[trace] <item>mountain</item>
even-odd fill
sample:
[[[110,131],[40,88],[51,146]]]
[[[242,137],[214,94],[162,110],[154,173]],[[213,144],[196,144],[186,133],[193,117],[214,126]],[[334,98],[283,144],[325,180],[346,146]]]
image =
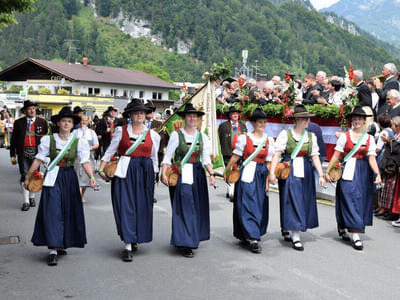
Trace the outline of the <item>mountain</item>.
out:
[[[310,1],[308,0],[271,0],[272,3],[276,5],[280,5],[287,2],[295,2],[304,6],[309,9],[314,9],[314,7]]]
[[[322,12],[328,22],[336,25],[354,35],[359,35],[363,36],[367,39],[381,48],[387,50],[393,57],[400,58],[400,49],[388,42],[382,40],[362,29],[357,25],[353,22],[348,20],[343,17],[341,17],[332,12]]]
[[[324,12],[333,12],[355,23],[372,35],[391,43],[400,48],[400,36],[399,32],[400,28],[400,1],[396,0],[360,0],[356,1],[352,0],[341,0],[335,4],[322,10]]]
[[[224,57],[232,59],[236,68],[242,64],[241,51],[248,48],[248,65],[253,65],[256,59],[260,73],[271,75],[279,74],[283,75],[287,68],[300,77],[309,72],[315,73],[319,70],[325,70],[329,74],[343,74],[343,67],[352,61],[354,67],[362,69],[367,76],[379,73],[384,63],[391,61],[398,63],[388,52],[361,36],[355,36],[333,24],[328,23],[318,11],[303,6],[306,1],[284,1],[275,5],[267,0],[250,0],[246,1],[228,0],[176,0],[172,1],[144,0],[129,1],[125,0],[38,0],[35,4],[37,10],[16,16],[20,24],[10,26],[0,32],[0,69],[29,56],[37,58],[70,61],[80,61],[83,54],[88,55],[90,63],[143,70],[167,80],[180,81],[200,81],[202,72],[209,70],[212,63],[222,61]]]

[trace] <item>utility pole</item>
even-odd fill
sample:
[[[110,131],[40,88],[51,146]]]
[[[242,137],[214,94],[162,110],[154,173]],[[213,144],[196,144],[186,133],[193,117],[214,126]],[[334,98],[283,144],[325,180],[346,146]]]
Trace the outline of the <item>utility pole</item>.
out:
[[[73,48],[73,43],[76,42],[80,41],[78,40],[71,39],[67,39],[63,41],[68,44],[68,63],[71,63],[71,60],[72,50],[76,50],[80,48],[74,47]]]

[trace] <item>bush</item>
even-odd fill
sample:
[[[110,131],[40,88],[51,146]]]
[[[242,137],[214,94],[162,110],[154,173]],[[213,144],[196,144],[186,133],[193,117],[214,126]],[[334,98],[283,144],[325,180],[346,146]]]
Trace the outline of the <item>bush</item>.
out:
[[[57,94],[60,95],[69,95],[70,94],[69,90],[68,90],[61,88],[62,89],[58,89]]]
[[[51,90],[47,88],[43,88],[45,87],[39,89],[39,94],[51,94]]]
[[[9,93],[18,93],[23,90],[23,87],[22,86],[18,86],[12,85],[8,90]]]
[[[28,91],[28,93],[31,93],[35,91],[33,87],[31,86],[29,86]]]

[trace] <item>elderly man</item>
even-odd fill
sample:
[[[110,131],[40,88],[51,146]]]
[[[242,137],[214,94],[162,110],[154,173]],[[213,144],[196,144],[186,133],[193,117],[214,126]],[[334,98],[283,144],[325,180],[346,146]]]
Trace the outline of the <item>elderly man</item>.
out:
[[[364,82],[363,77],[363,72],[360,70],[355,70],[354,73],[354,77],[353,82],[356,87],[358,93],[359,105],[362,106],[368,106],[372,108],[372,97],[371,92],[367,84]]]
[[[385,113],[387,111],[388,107],[386,103],[387,94],[389,90],[396,89],[394,90],[399,90],[399,83],[395,77],[397,74],[397,69],[394,63],[389,63],[384,65],[382,72],[382,74],[385,79],[385,80],[383,84],[382,83],[379,79],[375,79],[375,81],[374,82],[377,90],[376,91],[379,97],[378,108],[378,115]]]
[[[324,82],[327,78],[326,76],[326,72],[322,71],[318,71],[316,75],[316,80],[317,84],[318,84],[322,87],[324,83]]]
[[[389,108],[388,113],[391,117],[392,118],[397,117],[395,116],[400,116],[400,92],[397,90],[393,89],[387,92],[387,104]]]
[[[280,76],[275,75],[275,76],[272,77],[271,81],[273,82],[274,86],[280,85],[281,81],[281,80]]]

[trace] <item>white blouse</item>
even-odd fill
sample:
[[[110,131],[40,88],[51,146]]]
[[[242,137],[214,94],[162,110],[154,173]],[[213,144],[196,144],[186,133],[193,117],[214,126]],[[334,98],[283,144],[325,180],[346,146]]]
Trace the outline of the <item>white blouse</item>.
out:
[[[77,147],[77,157],[82,165],[84,162],[89,162],[90,154],[90,148],[88,142],[84,139],[79,139]],[[46,136],[42,137],[41,141],[38,147],[38,154],[34,157],[42,161],[48,161],[48,157],[50,154],[50,136]],[[67,144],[68,140],[64,140],[60,139],[57,133],[53,134],[56,144],[56,149],[61,150]]]
[[[113,155],[117,152],[120,142],[122,138],[122,127],[118,126],[115,130],[110,144],[102,158],[103,161],[108,162],[110,161]],[[158,152],[160,141],[160,137],[154,130],[150,130],[150,134],[152,142],[152,147],[151,154],[150,158],[152,159],[154,172],[159,172],[158,163]],[[143,133],[147,129],[144,125],[142,131],[138,135],[134,135],[132,131],[132,125],[128,123],[127,127],[127,131],[130,138],[138,139]]]
[[[279,134],[275,142],[274,147],[275,151],[279,151],[284,152],[286,148],[288,139],[287,130],[282,130]],[[314,133],[311,133],[312,141],[311,157],[312,156],[319,156],[319,149],[317,141],[317,139]],[[299,141],[301,136],[298,136],[295,134],[293,129],[290,129],[293,137],[296,142],[298,142]],[[308,143],[308,134],[306,134],[304,138],[304,143]]]
[[[86,140],[89,144],[90,147],[93,147],[94,145],[98,145],[99,143],[97,135],[94,130],[91,129],[87,127],[80,127],[82,128],[75,129],[73,132],[77,138],[81,139],[82,138]]]
[[[328,99],[328,103],[331,104],[338,105],[336,106],[341,106],[343,102],[342,101],[341,97],[342,93],[341,91],[338,91],[334,94],[330,94]]]
[[[171,165],[171,161],[174,154],[176,150],[179,145],[179,136],[177,131],[173,131],[171,135],[166,149],[164,158],[162,164],[164,164]],[[203,133],[201,133],[202,137],[203,145],[203,150],[201,154],[201,161],[203,165],[206,165],[211,164],[210,153],[210,143],[208,137]],[[186,143],[193,143],[196,134],[192,135],[189,135],[182,127],[180,130],[183,134]]]
[[[246,145],[246,140],[247,142],[246,136],[250,136],[249,137],[252,142],[255,148],[264,140],[267,135],[264,132],[262,137],[260,138],[255,137],[252,133],[248,133],[246,134],[242,134],[238,137],[237,142],[233,151],[233,154],[240,155],[238,156],[243,156],[243,152]],[[272,157],[274,153],[274,140],[272,137],[268,137],[269,142],[268,147],[268,153],[266,158],[265,161],[272,161]]]
[[[367,139],[370,138],[370,142],[368,151],[367,156],[376,156],[376,144],[374,139],[371,135],[367,134],[366,134],[363,139],[361,145],[364,146],[367,144]],[[345,133],[343,133],[339,137],[335,147],[335,150],[343,153],[347,141],[347,137]],[[350,138],[355,146],[357,142],[358,141],[353,138],[352,134],[352,130],[350,128]]]

